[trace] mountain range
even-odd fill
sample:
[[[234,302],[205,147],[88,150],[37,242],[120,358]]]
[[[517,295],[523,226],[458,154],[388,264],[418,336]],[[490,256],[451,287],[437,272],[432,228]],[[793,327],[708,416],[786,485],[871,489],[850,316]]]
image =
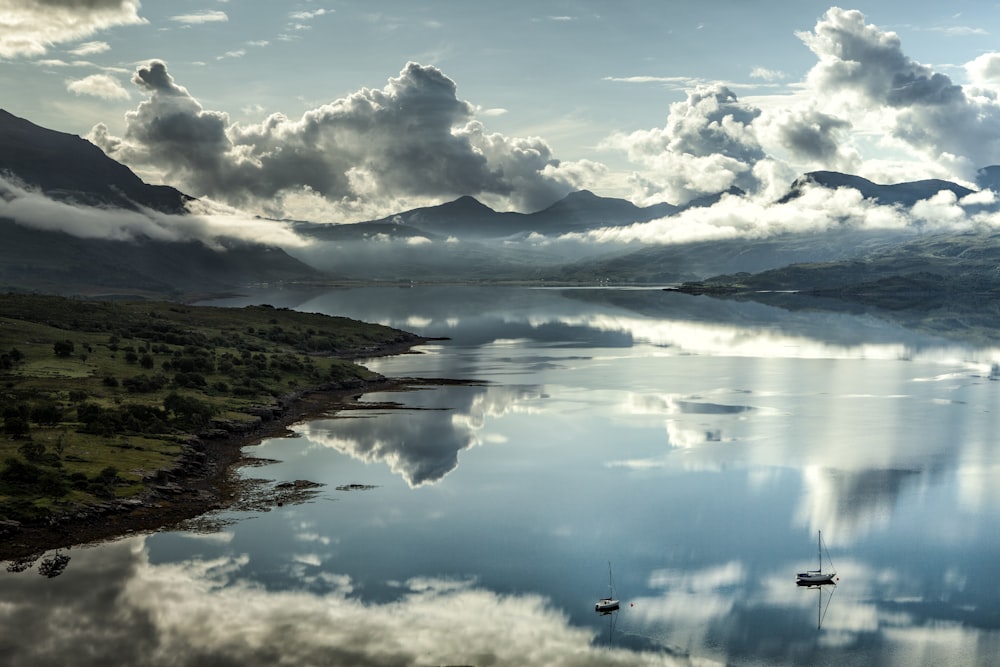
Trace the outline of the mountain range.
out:
[[[532,213],[497,212],[469,195],[439,205],[413,209],[375,220],[335,225],[296,221],[296,230],[303,235],[324,240],[354,240],[377,234],[384,234],[392,237],[459,238],[466,240],[486,240],[533,234],[551,236],[640,223],[670,216],[690,208],[710,206],[718,201],[722,193],[696,199],[682,206],[668,203],[660,203],[642,208],[625,199],[602,197],[587,190],[573,192],[546,208]],[[737,188],[732,188],[727,194],[744,194]]]
[[[167,241],[140,235],[110,240],[73,232],[72,221],[53,220],[43,228],[22,223],[0,203],[0,288],[93,296],[190,298],[196,294],[234,290],[250,283],[283,281],[404,280],[545,281],[565,282],[690,283],[702,289],[788,289],[835,290],[841,299],[864,292],[855,287],[893,278],[923,275],[922,289],[927,287],[927,276],[961,276],[962,285],[981,284],[1000,261],[1000,240],[987,234],[915,235],[914,230],[861,231],[849,228],[821,232],[787,233],[751,241],[746,238],[644,246],[624,245],[605,251],[593,244],[586,254],[533,240],[638,225],[715,204],[724,196],[739,197],[744,193],[735,189],[680,205],[665,203],[642,207],[623,199],[601,197],[589,191],[574,192],[541,211],[522,213],[495,211],[469,195],[437,206],[417,208],[375,220],[346,224],[279,221],[313,243],[301,250],[233,239]],[[9,202],[15,195],[13,188],[41,193],[52,200],[98,212],[127,211],[184,216],[193,198],[169,186],[150,185],[81,137],[45,129],[0,109],[0,197]],[[778,203],[794,202],[810,186],[854,189],[877,204],[908,207],[945,189],[960,199],[976,192],[962,185],[939,179],[881,185],[854,175],[819,170],[798,177]],[[1000,165],[979,171],[979,187],[1000,188]],[[949,263],[940,260],[943,253],[957,258]]]

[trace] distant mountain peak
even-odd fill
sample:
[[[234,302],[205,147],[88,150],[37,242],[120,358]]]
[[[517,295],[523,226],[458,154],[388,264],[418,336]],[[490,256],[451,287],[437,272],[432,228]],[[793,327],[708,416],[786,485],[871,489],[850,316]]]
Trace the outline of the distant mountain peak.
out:
[[[562,199],[567,200],[576,199],[583,200],[591,200],[600,199],[600,197],[591,191],[586,189],[575,191],[568,194]]]
[[[620,214],[638,211],[639,207],[627,200],[619,198],[602,197],[589,190],[578,190],[568,194],[548,207],[531,215],[567,213],[571,212],[578,214],[583,211],[593,214],[599,213],[603,215],[610,211]]]
[[[475,198],[469,195],[463,195],[457,199],[431,208],[442,209],[447,209],[457,211],[493,212],[493,209],[487,206]]]

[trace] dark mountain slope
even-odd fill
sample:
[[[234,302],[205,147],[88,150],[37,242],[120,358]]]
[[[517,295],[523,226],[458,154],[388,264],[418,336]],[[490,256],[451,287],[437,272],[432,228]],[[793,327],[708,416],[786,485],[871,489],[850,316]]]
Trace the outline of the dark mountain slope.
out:
[[[674,214],[682,208],[668,203],[663,203],[647,207],[640,207],[625,199],[601,197],[587,190],[582,190],[570,194],[545,209],[526,216],[527,230],[536,231],[540,233],[556,234],[585,231],[591,229],[627,225],[639,222],[645,222]]]
[[[317,278],[320,274],[276,248],[239,241],[229,241],[222,252],[198,242],[117,241],[79,238],[62,232],[31,229],[0,217],[0,291],[28,291],[79,296],[149,296],[179,298],[199,293],[227,291],[249,283]]]
[[[408,228],[415,228],[421,233],[440,236],[458,236],[468,238],[493,238],[506,236],[519,227],[520,213],[497,212],[470,196],[463,196],[453,201],[434,206],[417,208],[378,220],[356,224],[360,228],[376,227],[381,228],[387,224],[404,225]]]
[[[14,174],[21,181],[39,188],[49,197],[91,206],[110,206],[135,210],[140,206],[167,213],[184,213],[184,203],[192,198],[171,187],[146,184],[127,167],[106,156],[98,147],[80,137],[43,128],[0,109],[0,173]]]
[[[130,241],[84,238],[72,235],[71,223],[65,223],[65,231],[49,231],[26,226],[9,217],[0,217],[0,289],[82,295],[174,296],[232,289],[249,282],[258,282],[316,278],[322,274],[273,246],[229,239],[214,239],[210,245],[197,240],[171,242],[140,238]],[[149,209],[177,216],[186,215],[185,203],[194,199],[173,188],[146,184],[125,166],[107,157],[99,148],[79,137],[43,128],[0,110],[0,175],[42,192],[49,198],[86,208],[98,217],[106,210],[123,209],[134,211]],[[59,227],[59,220],[51,220],[50,227]]]

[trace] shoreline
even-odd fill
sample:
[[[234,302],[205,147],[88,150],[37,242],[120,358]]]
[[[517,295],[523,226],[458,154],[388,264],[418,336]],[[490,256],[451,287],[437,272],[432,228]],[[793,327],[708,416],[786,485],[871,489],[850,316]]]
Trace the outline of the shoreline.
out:
[[[237,432],[229,430],[224,437],[208,437],[192,434],[192,446],[176,460],[174,469],[160,471],[140,496],[110,501],[100,506],[83,508],[43,524],[0,525],[0,561],[11,561],[38,555],[51,550],[66,549],[117,539],[129,535],[169,529],[212,512],[226,509],[239,503],[241,490],[236,471],[255,459],[243,449],[259,444],[265,439],[293,435],[290,426],[314,418],[331,415],[356,405],[363,394],[381,391],[398,391],[418,385],[465,383],[457,380],[381,377],[375,380],[354,384],[348,387],[316,387],[300,391],[277,400],[278,410],[262,417],[252,429]],[[435,339],[421,338],[366,353],[363,358],[409,353],[411,348]]]

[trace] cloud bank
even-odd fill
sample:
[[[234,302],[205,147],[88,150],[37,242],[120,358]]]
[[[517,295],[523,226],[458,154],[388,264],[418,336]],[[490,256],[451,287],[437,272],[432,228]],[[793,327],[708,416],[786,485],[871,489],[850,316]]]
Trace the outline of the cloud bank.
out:
[[[966,178],[971,178],[976,168],[995,163],[1000,157],[1000,107],[994,94],[983,91],[973,97],[946,75],[912,59],[904,53],[898,36],[867,23],[861,11],[831,8],[810,33],[798,33],[799,38],[819,59],[806,78],[809,91],[831,111],[846,114],[861,112],[877,115],[883,127],[897,144]]]
[[[215,241],[221,237],[295,248],[305,243],[284,224],[260,220],[210,202],[193,202],[189,204],[191,215],[170,215],[149,209],[135,211],[119,208],[107,208],[86,206],[55,200],[36,190],[31,189],[13,179],[0,174],[0,218],[9,218],[24,226],[47,231],[60,231],[80,238],[125,241],[148,239],[158,241],[179,241],[198,240],[215,247],[221,247]]]
[[[690,90],[685,101],[671,104],[664,127],[616,134],[606,140],[603,147],[621,151],[642,168],[631,175],[631,199],[640,204],[666,200],[678,203],[735,186],[752,193],[782,194],[790,179],[805,171],[824,169],[853,173],[884,183],[930,178],[945,178],[972,183],[977,169],[1000,161],[1000,106],[995,88],[1000,81],[1000,54],[983,54],[965,67],[975,85],[966,88],[904,54],[899,36],[867,22],[862,12],[832,7],[817,22],[813,29],[796,35],[818,59],[794,94],[757,99],[762,106],[739,100],[729,87],[717,83]],[[872,158],[888,151],[895,160]]]
[[[110,155],[157,182],[167,182],[204,201],[272,217],[337,222],[368,220],[469,195],[498,210],[537,211],[577,188],[625,187],[632,202],[647,205],[665,201],[680,204],[728,190],[745,192],[745,197],[725,196],[715,206],[692,209],[664,221],[570,237],[565,243],[663,243],[851,227],[904,228],[907,224],[993,226],[997,220],[966,202],[935,200],[912,210],[876,206],[851,193],[816,192],[784,204],[776,204],[800,173],[822,169],[858,174],[881,184],[932,177],[972,184],[977,168],[1000,162],[1000,53],[984,53],[965,66],[970,83],[964,86],[904,53],[899,36],[868,22],[861,12],[832,7],[808,30],[796,34],[817,60],[802,81],[790,87],[791,93],[739,99],[736,84],[698,84],[667,108],[664,126],[613,133],[599,147],[625,156],[634,168],[626,177],[595,161],[561,161],[542,137],[511,137],[488,130],[484,123],[492,114],[459,97],[457,84],[436,67],[410,62],[381,88],[364,88],[291,117],[276,112],[257,123],[236,123],[226,111],[210,109],[172,76],[165,61],[153,60],[136,67],[131,83],[143,99],[126,114],[123,136],[114,136],[104,124],[95,126],[88,137]],[[120,21],[138,4],[105,0],[83,3],[55,0],[43,6],[93,18],[114,8]],[[114,100],[131,95],[114,78],[100,74],[66,84],[74,93]],[[771,82],[787,75],[755,69],[749,76]],[[695,81],[677,75],[663,79]],[[86,48],[103,49],[99,41]]]
[[[410,62],[381,89],[364,89],[309,110],[296,119],[276,113],[253,125],[234,122],[225,111],[207,109],[170,75],[166,63],[156,60],[137,68],[132,81],[146,98],[127,114],[124,136],[112,136],[104,125],[95,126],[89,137],[111,156],[139,170],[160,171],[164,180],[191,194],[272,216],[342,222],[369,219],[470,194],[498,210],[538,211],[576,188],[597,189],[612,177],[607,166],[589,161],[561,162],[543,139],[510,137],[489,132],[477,116],[477,107],[457,95],[457,84],[437,68]],[[772,202],[785,193],[791,181],[804,171],[824,169],[855,173],[882,183],[933,177],[972,182],[977,168],[1000,161],[1000,105],[991,86],[1000,81],[1000,54],[984,54],[966,67],[976,86],[963,87],[905,54],[897,34],[868,23],[862,12],[832,7],[808,30],[796,34],[817,60],[794,95],[771,96],[765,105],[739,99],[731,86],[719,83],[695,86],[684,99],[670,105],[663,127],[614,133],[600,147],[623,153],[636,168],[627,178],[630,199],[638,204],[680,203],[734,188]],[[75,84],[80,93],[121,97],[122,92],[101,79]],[[774,81],[781,73],[754,71],[751,76]],[[870,158],[889,149],[894,160]]]
[[[127,114],[125,136],[113,138],[101,124],[88,137],[114,158],[132,166],[162,169],[165,180],[196,196],[204,196],[280,216],[305,201],[328,215],[362,219],[469,194],[487,201],[532,210],[545,206],[576,188],[589,165],[559,163],[546,143],[539,138],[512,138],[489,132],[474,117],[475,107],[457,97],[456,84],[436,68],[410,63],[382,89],[365,89],[306,112],[297,121],[276,113],[258,124],[242,125],[232,122],[225,112],[208,110],[169,74],[166,63],[153,61],[138,68],[131,81],[149,97]]]
[[[757,182],[752,172],[754,165],[765,157],[752,125],[760,115],[760,110],[740,102],[730,89],[720,84],[699,87],[689,93],[686,101],[671,104],[665,127],[614,136],[605,142],[605,147],[624,150],[632,161],[643,165],[652,176],[636,174],[632,178],[637,200],[643,203],[653,203],[664,200],[684,203],[699,195],[723,191],[735,186],[745,190],[756,190]]]

